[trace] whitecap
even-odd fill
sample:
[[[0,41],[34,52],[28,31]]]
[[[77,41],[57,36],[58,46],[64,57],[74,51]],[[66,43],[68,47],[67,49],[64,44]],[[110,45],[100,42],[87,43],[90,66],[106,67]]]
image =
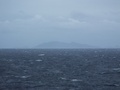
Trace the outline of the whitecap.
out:
[[[21,76],[21,78],[25,79],[31,76]]]
[[[68,79],[64,77],[60,77],[60,79],[65,80],[66,80]]]
[[[70,81],[75,82],[81,81],[83,80],[77,79],[73,79]]]
[[[44,56],[46,54],[38,54],[38,56]]]
[[[114,68],[111,70],[115,71],[119,71],[120,73],[120,68]]]
[[[43,60],[39,59],[35,61],[40,62]]]

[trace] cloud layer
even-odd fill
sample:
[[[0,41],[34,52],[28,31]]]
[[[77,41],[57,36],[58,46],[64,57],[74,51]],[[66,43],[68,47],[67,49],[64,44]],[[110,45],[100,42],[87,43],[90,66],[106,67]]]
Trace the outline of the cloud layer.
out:
[[[0,43],[1,41],[0,47],[3,48],[8,48],[29,47],[33,47],[43,42],[54,41],[73,42],[77,42],[85,44],[88,44],[101,47],[120,47],[120,41],[119,43],[120,33],[120,5],[119,7],[120,1],[118,0],[114,0],[116,1],[110,0],[19,0],[21,1],[13,0],[1,0],[0,3]]]

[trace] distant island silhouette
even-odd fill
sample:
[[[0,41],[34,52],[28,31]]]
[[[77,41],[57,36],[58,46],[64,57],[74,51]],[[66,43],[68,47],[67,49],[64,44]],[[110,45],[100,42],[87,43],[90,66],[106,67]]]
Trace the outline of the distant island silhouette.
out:
[[[90,45],[77,43],[75,42],[67,43],[63,42],[53,41],[54,42],[49,42],[43,43],[35,47],[38,48],[49,48],[47,49],[52,48],[54,49],[55,48],[74,48],[72,49],[77,48],[95,48],[95,47]]]

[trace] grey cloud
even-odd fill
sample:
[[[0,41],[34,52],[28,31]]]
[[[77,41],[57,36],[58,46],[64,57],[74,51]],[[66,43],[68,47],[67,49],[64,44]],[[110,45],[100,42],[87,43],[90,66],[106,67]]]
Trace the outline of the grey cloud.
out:
[[[2,44],[0,44],[0,47],[22,47],[27,46],[31,47],[43,42],[52,41],[77,42],[85,44],[96,45],[94,46],[112,47],[118,45],[119,47],[120,43],[119,41],[120,35],[120,30],[119,32],[120,26],[120,5],[119,7],[120,1],[118,0],[67,0],[18,0],[1,0],[0,3],[0,42],[2,42]]]

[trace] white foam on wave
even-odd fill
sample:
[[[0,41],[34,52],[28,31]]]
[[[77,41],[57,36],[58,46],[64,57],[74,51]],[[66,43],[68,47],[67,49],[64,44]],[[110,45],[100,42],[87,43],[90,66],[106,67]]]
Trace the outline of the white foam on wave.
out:
[[[60,77],[60,79],[65,80],[66,80],[68,79],[64,77]]]
[[[81,81],[83,80],[77,79],[73,79],[70,81],[75,82]]]
[[[38,54],[38,56],[45,56],[45,54]]]
[[[25,79],[31,76],[21,76],[21,78]]]
[[[115,71],[119,71],[120,73],[120,68],[114,68],[111,70]]]
[[[40,59],[36,60],[38,62],[44,61]]]

